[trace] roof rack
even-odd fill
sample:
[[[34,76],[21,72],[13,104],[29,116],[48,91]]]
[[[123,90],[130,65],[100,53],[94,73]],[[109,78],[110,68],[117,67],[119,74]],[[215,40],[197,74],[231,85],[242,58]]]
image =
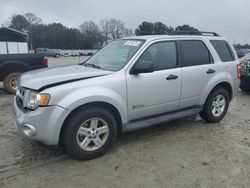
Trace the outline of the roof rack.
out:
[[[217,33],[213,32],[199,31],[174,31],[168,34],[171,35],[198,35],[211,36],[215,36],[219,37],[219,35]]]

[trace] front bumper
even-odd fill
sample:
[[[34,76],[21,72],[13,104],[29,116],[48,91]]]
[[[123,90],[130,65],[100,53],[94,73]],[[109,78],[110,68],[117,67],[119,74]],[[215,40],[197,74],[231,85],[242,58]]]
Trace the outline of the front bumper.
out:
[[[37,109],[33,111],[29,111],[25,112],[18,106],[16,97],[14,97],[13,105],[14,115],[14,119],[18,132],[25,137],[29,138],[30,139],[36,140],[48,145],[57,145],[59,141],[59,137],[61,128],[65,119],[69,115],[70,111],[61,107],[57,106],[40,107]],[[27,130],[30,131],[31,134],[27,134]],[[34,130],[28,130],[30,129],[28,128],[32,129]]]
[[[250,90],[250,76],[248,76],[242,75],[241,78],[240,89],[245,90]]]

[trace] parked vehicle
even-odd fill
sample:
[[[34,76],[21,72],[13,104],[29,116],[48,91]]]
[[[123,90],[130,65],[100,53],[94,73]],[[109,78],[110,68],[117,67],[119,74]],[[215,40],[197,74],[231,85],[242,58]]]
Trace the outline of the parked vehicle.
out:
[[[87,56],[93,56],[94,55],[93,52],[89,52],[88,51]]]
[[[83,52],[78,53],[81,55],[79,56],[93,56],[95,54],[92,52],[84,52],[86,53]]]
[[[248,53],[243,57],[243,61],[241,65],[241,81],[240,88],[242,91],[249,92],[250,90],[250,53]]]
[[[36,53],[43,54],[48,57],[53,57],[58,58],[65,55],[63,53],[62,50],[56,49],[41,48],[37,48],[35,52]]]
[[[69,57],[69,53],[67,52],[65,52],[64,55],[64,57]]]
[[[241,58],[245,56],[248,52],[248,50],[246,49],[239,49],[241,50],[237,50],[236,52],[238,56],[238,58]]]
[[[9,28],[0,28],[0,82],[4,81],[4,87],[7,92],[11,93],[15,93],[16,88],[17,84],[16,84],[18,76],[23,72],[40,68],[47,67],[47,58],[44,57],[44,55],[40,55],[28,54],[28,35],[25,33]]]
[[[4,88],[7,92],[11,93],[15,93],[16,91],[17,82],[17,78],[24,72],[37,69],[48,67],[48,62],[47,58],[43,55],[37,54],[8,54],[4,55],[0,55],[0,81],[4,83]]]
[[[119,132],[131,131],[171,120],[188,116],[199,113],[206,122],[215,123],[221,121],[226,114],[230,103],[239,87],[239,62],[235,50],[226,40],[215,33],[199,32],[188,32],[181,35],[140,36],[122,39],[111,42],[84,63],[78,65],[48,69],[43,71],[30,72],[22,75],[18,86],[18,90],[14,99],[14,106],[15,120],[18,131],[25,137],[39,141],[48,145],[62,144],[69,153],[76,157],[83,159],[91,159],[102,155],[112,146]]]

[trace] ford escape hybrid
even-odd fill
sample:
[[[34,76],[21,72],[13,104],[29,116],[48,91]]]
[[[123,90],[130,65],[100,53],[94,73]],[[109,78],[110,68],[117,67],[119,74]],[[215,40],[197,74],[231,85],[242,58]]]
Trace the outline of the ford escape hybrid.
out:
[[[115,140],[118,132],[130,131],[175,119],[199,113],[204,120],[212,123],[219,122],[225,115],[232,99],[239,85],[239,62],[235,50],[226,40],[215,33],[201,32],[183,32],[170,35],[148,36],[133,37],[121,39],[111,42],[83,64],[26,72],[21,76],[18,85],[18,89],[14,98],[14,108],[15,120],[18,131],[25,137],[50,145],[62,144],[69,153],[78,158],[89,159],[102,155],[111,147]]]

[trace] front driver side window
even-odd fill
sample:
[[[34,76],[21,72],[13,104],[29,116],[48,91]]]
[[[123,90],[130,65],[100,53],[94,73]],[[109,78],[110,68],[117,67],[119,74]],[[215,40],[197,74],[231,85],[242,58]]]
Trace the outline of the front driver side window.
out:
[[[159,42],[152,45],[147,49],[139,59],[138,61],[152,61],[154,68],[155,71],[159,70],[163,70],[167,69],[176,68],[177,66],[177,58],[176,43],[171,41],[172,42]]]

